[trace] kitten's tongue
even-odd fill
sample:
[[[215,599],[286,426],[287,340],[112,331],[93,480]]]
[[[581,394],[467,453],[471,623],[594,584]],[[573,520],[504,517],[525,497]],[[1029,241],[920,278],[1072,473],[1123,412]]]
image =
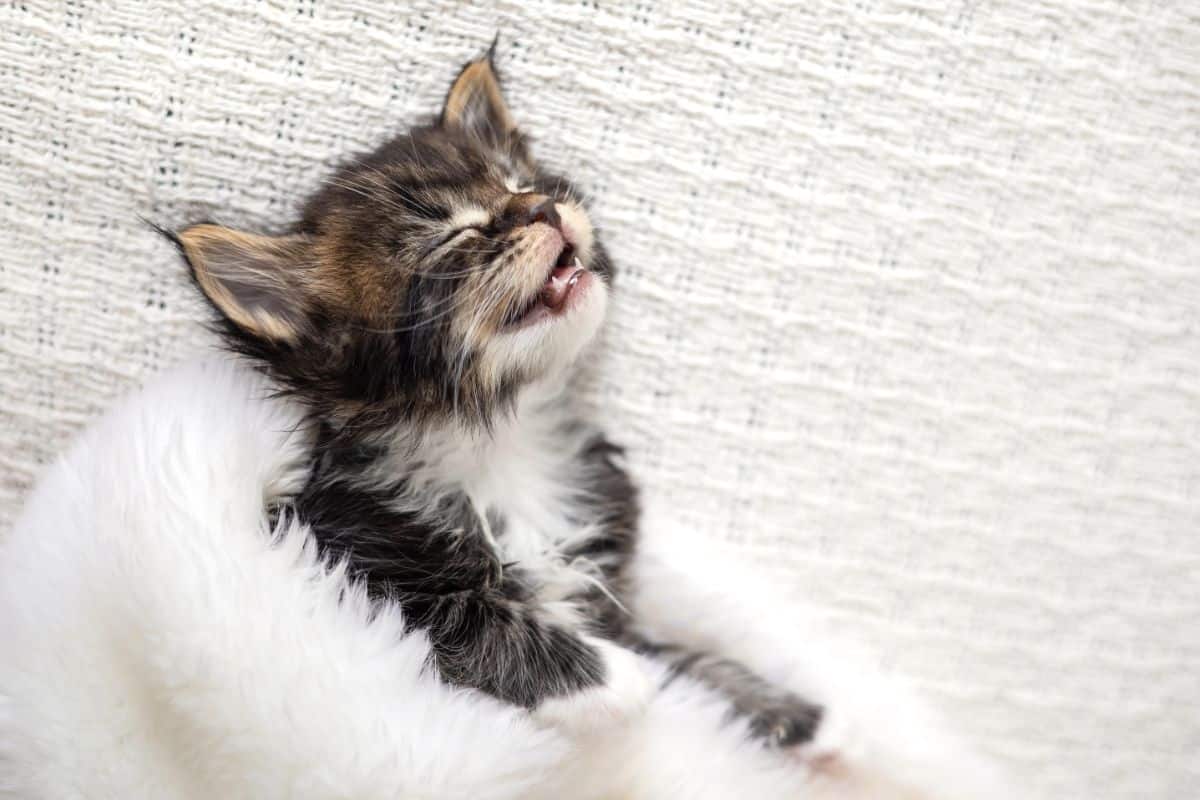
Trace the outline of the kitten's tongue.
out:
[[[542,302],[552,310],[558,310],[565,302],[572,288],[578,281],[584,270],[581,266],[573,264],[554,269],[543,287],[541,295]]]

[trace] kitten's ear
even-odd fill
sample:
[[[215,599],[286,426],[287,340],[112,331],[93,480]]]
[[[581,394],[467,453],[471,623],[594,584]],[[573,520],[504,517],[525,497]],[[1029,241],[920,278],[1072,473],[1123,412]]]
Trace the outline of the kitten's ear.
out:
[[[297,235],[273,237],[244,233],[213,224],[200,224],[189,227],[174,237],[190,266],[198,286],[217,310],[239,328],[257,337],[277,342],[294,342],[304,329],[310,310],[313,293],[308,285],[312,262],[309,242],[306,237]]]
[[[489,144],[506,145],[514,138],[516,126],[503,96],[493,59],[495,45],[495,41],[484,56],[464,66],[448,92],[443,106],[440,121],[445,128],[457,128]]]

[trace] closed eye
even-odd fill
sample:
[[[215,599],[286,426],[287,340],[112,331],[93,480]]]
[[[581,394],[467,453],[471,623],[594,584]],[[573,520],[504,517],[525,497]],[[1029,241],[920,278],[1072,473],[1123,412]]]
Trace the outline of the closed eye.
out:
[[[433,252],[453,242],[464,234],[471,232],[482,232],[482,226],[464,226],[452,230],[436,240],[429,246],[428,252]]]

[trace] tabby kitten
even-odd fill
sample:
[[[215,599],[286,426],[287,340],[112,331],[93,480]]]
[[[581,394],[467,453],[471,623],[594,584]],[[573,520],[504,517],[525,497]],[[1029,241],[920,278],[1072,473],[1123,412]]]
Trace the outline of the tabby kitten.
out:
[[[639,659],[658,658],[671,664],[668,680],[683,673],[721,692],[765,742],[788,747],[811,739],[821,710],[759,678],[737,662],[641,637],[621,601],[639,524],[637,495],[616,448],[591,422],[575,413],[566,391],[567,378],[603,322],[614,270],[570,181],[541,169],[505,106],[491,52],[463,68],[449,91],[439,117],[347,162],[306,202],[299,223],[282,235],[264,236],[202,223],[173,234],[230,347],[259,363],[280,388],[304,403],[312,436],[311,471],[305,488],[280,513],[299,515],[330,560],[343,560],[376,598],[401,604],[408,625],[428,634],[433,664],[447,683],[480,689],[570,729],[637,712],[652,691]]]

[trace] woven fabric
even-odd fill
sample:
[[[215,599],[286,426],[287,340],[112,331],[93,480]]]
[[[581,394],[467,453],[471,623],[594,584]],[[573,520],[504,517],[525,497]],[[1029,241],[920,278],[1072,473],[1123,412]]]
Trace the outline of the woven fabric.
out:
[[[590,388],[646,486],[648,507],[780,575],[826,609],[830,621],[874,645],[883,665],[909,674],[982,748],[1011,765],[1039,797],[1187,797],[1199,776],[1200,504],[1200,15],[1185,3],[1013,0],[985,4],[815,0],[786,4],[708,0],[682,5],[509,2],[487,9],[433,2],[111,2],[64,3],[9,2],[0,10],[0,524],[10,524],[39,468],[121,391],[209,342],[177,257],[137,217],[172,225],[204,217],[255,229],[279,228],[339,155],[369,146],[436,107],[457,66],[501,31],[500,64],[516,114],[538,138],[538,153],[591,189],[597,219],[622,271],[600,379]]]

